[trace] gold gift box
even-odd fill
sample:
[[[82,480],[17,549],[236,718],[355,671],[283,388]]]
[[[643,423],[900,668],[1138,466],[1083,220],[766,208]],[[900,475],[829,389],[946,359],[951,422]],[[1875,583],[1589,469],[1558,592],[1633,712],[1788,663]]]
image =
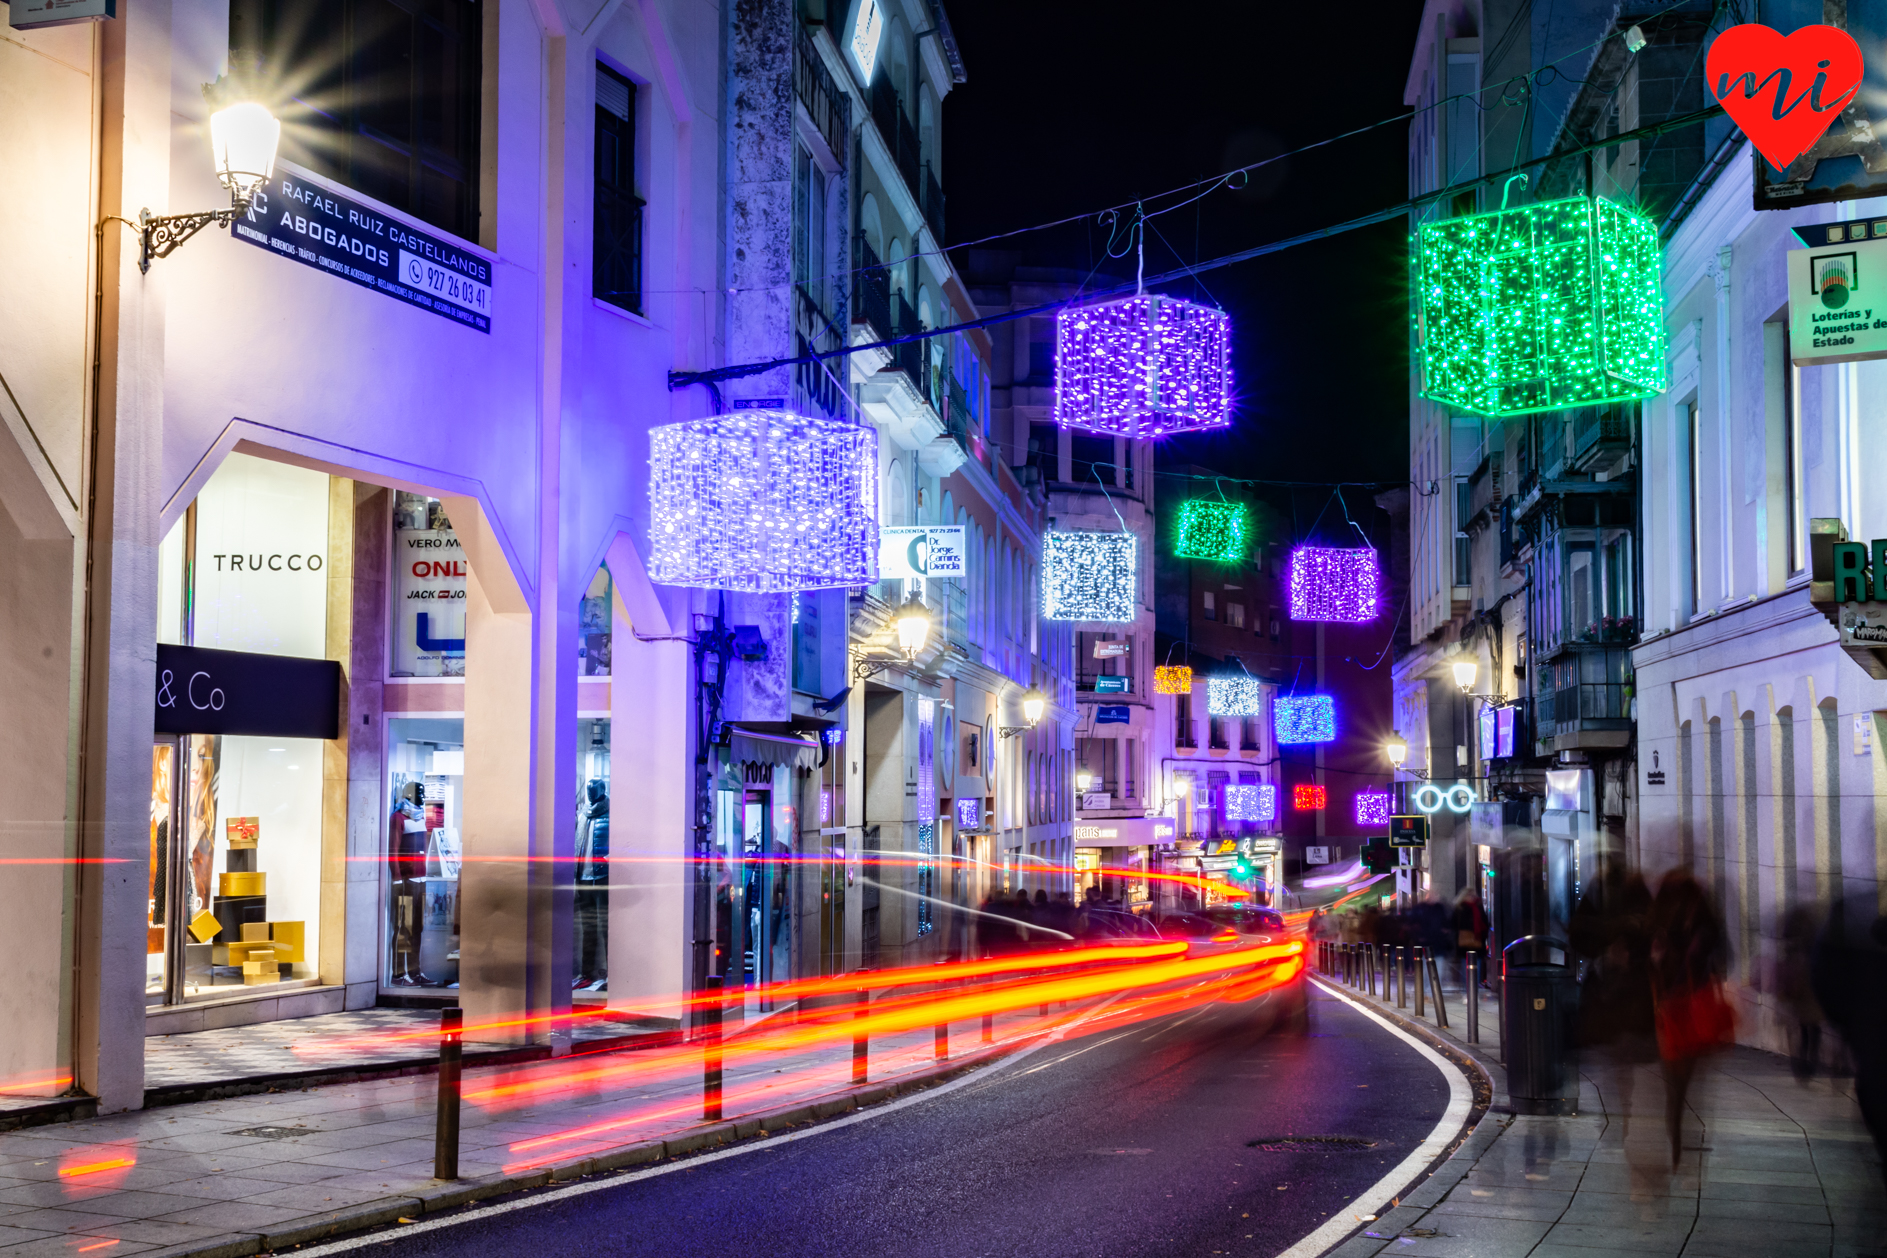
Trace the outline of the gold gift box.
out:
[[[259,817],[226,817],[226,839],[228,847],[232,849],[252,849],[258,846],[259,830]]]
[[[250,960],[243,962],[242,966],[245,985],[275,982],[279,980],[279,966],[274,960]]]
[[[188,930],[198,943],[207,943],[221,930],[220,924],[212,912],[208,910],[201,910],[188,923]]]
[[[270,940],[257,941],[233,942],[218,946],[212,958],[215,964],[240,965],[253,960],[279,960],[276,945]]]
[[[277,960],[291,964],[305,963],[305,923],[301,921],[281,921],[267,923],[271,939],[276,949]]]
[[[259,872],[225,872],[219,876],[219,896],[225,897],[265,896],[266,873]]]

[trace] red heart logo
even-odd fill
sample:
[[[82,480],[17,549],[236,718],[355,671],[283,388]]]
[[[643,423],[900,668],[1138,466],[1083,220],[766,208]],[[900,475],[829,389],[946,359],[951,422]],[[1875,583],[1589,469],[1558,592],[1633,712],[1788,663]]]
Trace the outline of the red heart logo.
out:
[[[1787,36],[1762,24],[1743,24],[1726,29],[1713,43],[1706,61],[1706,77],[1721,105],[1773,167],[1781,171],[1816,143],[1859,88],[1863,73],[1863,57],[1857,42],[1844,30],[1828,25],[1805,25]]]

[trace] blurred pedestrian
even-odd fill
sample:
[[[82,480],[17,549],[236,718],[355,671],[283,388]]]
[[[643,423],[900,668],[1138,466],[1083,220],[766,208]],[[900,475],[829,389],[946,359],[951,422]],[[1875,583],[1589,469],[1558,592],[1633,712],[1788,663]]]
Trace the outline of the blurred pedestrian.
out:
[[[1781,930],[1781,952],[1777,969],[1777,993],[1781,1004],[1788,1014],[1791,1067],[1797,1078],[1805,1081],[1815,1074],[1819,1064],[1823,1013],[1815,995],[1812,971],[1814,944],[1818,928],[1816,913],[1809,905],[1799,905],[1785,915]]]
[[[1462,892],[1455,905],[1451,922],[1454,932],[1454,942],[1458,959],[1479,954],[1481,958],[1478,973],[1485,973],[1485,950],[1490,924],[1479,897],[1471,888]]]
[[[1734,1039],[1735,1015],[1724,996],[1722,979],[1727,960],[1727,942],[1721,919],[1707,893],[1687,869],[1676,869],[1667,874],[1660,884],[1650,915],[1650,956],[1657,1041],[1665,1075],[1666,1121],[1674,1170],[1680,1161],[1682,1119],[1687,1094],[1700,1057],[1729,1043]]]
[[[1650,971],[1652,894],[1641,875],[1611,864],[1583,895],[1568,927],[1573,951],[1587,962],[1578,1011],[1577,1039],[1580,1046],[1593,1052],[1606,1112],[1621,1117],[1621,1138],[1629,1136],[1636,1069],[1657,1059],[1654,1002]]]
[[[1036,921],[1032,902],[1026,889],[1018,888],[1009,910],[1009,914],[1016,923],[1017,948],[1025,950],[1034,946],[1040,941],[1040,936],[1029,928]]]
[[[1879,916],[1872,893],[1833,905],[1816,947],[1812,971],[1813,993],[1828,1022],[1838,1030],[1849,1051],[1855,1071],[1856,1096],[1863,1118],[1879,1150],[1887,1161],[1887,917]]]

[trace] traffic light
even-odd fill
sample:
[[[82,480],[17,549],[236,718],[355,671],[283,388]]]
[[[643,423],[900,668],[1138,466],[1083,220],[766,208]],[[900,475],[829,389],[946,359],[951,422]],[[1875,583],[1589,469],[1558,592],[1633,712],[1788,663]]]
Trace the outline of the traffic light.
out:
[[[1396,853],[1387,842],[1371,842],[1362,848],[1362,861],[1365,871],[1371,874],[1382,874],[1394,871],[1397,866]]]

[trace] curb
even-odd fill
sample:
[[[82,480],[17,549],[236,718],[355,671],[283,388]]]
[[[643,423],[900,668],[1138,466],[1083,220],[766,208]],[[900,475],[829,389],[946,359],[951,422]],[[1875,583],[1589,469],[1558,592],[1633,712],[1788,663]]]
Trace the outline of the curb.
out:
[[[936,1085],[985,1066],[1041,1038],[1038,1034],[955,1058],[915,1074],[820,1099],[721,1122],[580,1159],[510,1175],[499,1174],[472,1180],[440,1181],[417,1194],[389,1196],[339,1210],[285,1221],[260,1232],[234,1232],[170,1247],[139,1252],[139,1258],[240,1258],[292,1248],[429,1214],[436,1214],[497,1196],[576,1180],[585,1176],[659,1162],[859,1110]]]
[[[1477,1046],[1468,1045],[1373,998],[1345,990],[1342,985],[1318,975],[1314,980],[1352,999],[1425,1042],[1469,1075],[1470,1086],[1477,1093],[1465,1135],[1443,1156],[1395,1206],[1364,1226],[1380,1235],[1373,1236],[1357,1233],[1324,1252],[1323,1258],[1372,1258],[1392,1246],[1401,1235],[1449,1195],[1512,1122],[1512,1115],[1501,1112],[1495,1105],[1505,1089],[1505,1070]],[[1484,1086],[1487,1091],[1485,1099],[1479,1093]]]

